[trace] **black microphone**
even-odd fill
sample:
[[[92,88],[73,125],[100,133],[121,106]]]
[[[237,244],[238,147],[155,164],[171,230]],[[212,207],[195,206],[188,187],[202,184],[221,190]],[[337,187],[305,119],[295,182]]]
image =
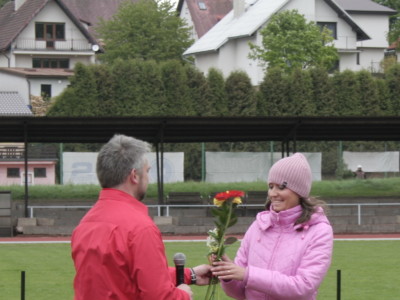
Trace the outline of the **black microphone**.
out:
[[[177,286],[183,283],[184,283],[184,263],[185,265],[186,258],[185,254],[181,253],[176,253],[173,258],[176,269],[176,284]]]

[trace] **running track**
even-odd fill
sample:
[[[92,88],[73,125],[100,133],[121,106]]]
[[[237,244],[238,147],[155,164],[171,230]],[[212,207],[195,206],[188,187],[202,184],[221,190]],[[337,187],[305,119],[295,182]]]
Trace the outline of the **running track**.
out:
[[[69,243],[72,237],[68,236],[27,236],[19,235],[14,237],[0,237],[0,244],[13,244],[36,243]],[[334,236],[335,240],[396,240],[400,240],[400,233],[395,233],[393,234],[338,234]],[[182,236],[170,235],[164,235],[163,238],[164,242],[173,242],[196,241],[205,241],[207,237],[206,235],[200,236],[186,235]],[[240,235],[237,238],[241,239],[244,236]]]

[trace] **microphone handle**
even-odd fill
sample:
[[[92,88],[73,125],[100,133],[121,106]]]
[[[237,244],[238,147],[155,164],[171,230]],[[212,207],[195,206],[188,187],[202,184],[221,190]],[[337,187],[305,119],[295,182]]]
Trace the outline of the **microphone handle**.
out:
[[[176,265],[176,282],[177,286],[183,283],[184,283],[184,266],[182,265]]]

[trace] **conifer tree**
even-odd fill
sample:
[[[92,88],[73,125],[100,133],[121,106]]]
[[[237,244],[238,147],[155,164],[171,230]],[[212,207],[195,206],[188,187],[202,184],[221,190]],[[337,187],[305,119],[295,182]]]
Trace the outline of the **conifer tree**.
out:
[[[332,79],[333,85],[333,92],[335,96],[335,103],[334,107],[337,112],[339,116],[360,116],[360,104],[358,92],[358,82],[356,76],[354,72],[349,70],[344,71],[335,73]]]
[[[200,116],[208,116],[212,115],[212,104],[208,96],[210,94],[208,84],[206,79],[203,73],[193,66],[188,64],[185,68],[187,76],[187,81],[189,97],[192,100],[195,113],[195,115]]]
[[[360,102],[360,114],[363,116],[377,116],[382,114],[380,109],[378,92],[376,82],[369,71],[364,70],[356,73],[357,78],[358,82],[358,91]]]
[[[162,112],[163,115],[176,116],[191,116],[195,115],[192,99],[190,99],[189,94],[187,82],[187,75],[182,63],[176,60],[169,60],[161,63],[161,75],[165,91],[166,98],[165,107],[165,111]]]
[[[252,85],[250,77],[245,72],[241,71],[235,71],[230,74],[226,80],[225,85],[228,101],[229,115],[236,116],[254,116],[258,113],[256,111],[257,105],[254,88]]]
[[[392,115],[396,116],[400,116],[400,64],[398,63],[389,68],[385,74],[385,80],[388,88],[390,100],[391,101]]]
[[[290,83],[289,85],[288,104],[285,115],[292,116],[311,116],[315,115],[315,106],[312,100],[313,93],[312,86],[312,81],[309,73],[304,71],[300,69],[296,69],[290,74],[289,79]]]
[[[116,95],[118,91],[115,88],[115,82],[112,77],[110,68],[108,65],[101,64],[97,65],[93,65],[91,69],[94,75],[98,97],[99,112],[98,116],[112,116],[117,115],[118,107],[118,101],[115,99],[118,99]]]
[[[227,96],[225,88],[225,81],[221,71],[214,68],[210,68],[206,77],[208,85],[208,92],[207,97],[212,105],[212,107],[210,115],[215,116],[226,116],[228,113],[228,103]]]
[[[381,78],[376,78],[376,86],[378,95],[378,99],[380,108],[381,114],[385,116],[389,116],[393,115],[391,104],[390,96],[389,92],[388,87],[385,80]]]
[[[98,96],[94,75],[89,66],[86,66],[81,63],[75,65],[74,74],[70,79],[70,86],[54,100],[54,104],[50,108],[47,115],[52,116],[97,116],[99,113]]]
[[[112,74],[115,84],[115,89],[118,94],[116,99],[119,103],[118,108],[118,115],[125,116],[139,116],[160,115],[162,111],[162,106],[165,102],[165,96],[163,83],[161,77],[159,66],[154,60],[143,61],[138,59],[125,61],[120,60],[113,65],[112,70],[113,70]]]
[[[330,79],[328,73],[325,69],[321,68],[312,68],[308,70],[311,77],[313,94],[312,98],[315,108],[315,114],[318,116],[333,116],[337,114],[334,108],[334,99],[332,91],[332,87]]]
[[[260,85],[258,96],[258,109],[260,115],[269,116],[283,116],[285,109],[285,107],[288,103],[288,83],[287,76],[282,69],[278,68],[271,68],[265,75],[264,79]]]

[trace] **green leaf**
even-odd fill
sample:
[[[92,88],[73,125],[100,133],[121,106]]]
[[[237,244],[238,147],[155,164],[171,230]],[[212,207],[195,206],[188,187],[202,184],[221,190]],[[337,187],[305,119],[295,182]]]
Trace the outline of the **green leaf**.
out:
[[[236,237],[230,237],[226,238],[226,239],[224,243],[224,245],[230,245],[234,243],[238,240]]]

